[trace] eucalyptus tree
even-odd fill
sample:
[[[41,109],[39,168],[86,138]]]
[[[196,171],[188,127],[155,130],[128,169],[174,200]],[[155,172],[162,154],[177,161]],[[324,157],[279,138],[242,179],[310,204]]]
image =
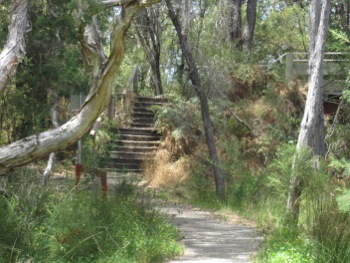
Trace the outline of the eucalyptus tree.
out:
[[[336,29],[348,34],[350,33],[350,1],[339,0],[337,1],[332,1],[331,14],[332,19],[330,22],[330,27],[332,27],[332,29]]]
[[[10,15],[11,19],[9,26],[8,31],[7,41],[0,54],[0,92],[5,89],[9,79],[14,72],[17,66],[22,60],[25,53],[25,34],[27,30],[28,26],[28,0],[14,0],[11,4],[11,11]]]
[[[304,113],[301,124],[297,145],[296,159],[300,157],[300,151],[305,148],[310,148],[313,156],[320,157],[324,157],[326,153],[325,144],[325,138],[324,115],[322,100],[323,62],[324,56],[324,51],[329,22],[330,8],[331,0],[326,0],[321,3],[319,0],[312,0],[310,7],[310,25],[309,34],[310,38],[309,53],[309,68],[308,91]],[[302,194],[303,181],[302,177],[296,174],[297,167],[295,167],[291,177],[287,205],[287,211],[291,214],[294,221],[298,221],[301,192]],[[296,161],[295,163],[301,163]]]
[[[67,122],[57,128],[32,135],[0,148],[0,175],[3,175],[15,168],[26,164],[36,159],[46,156],[50,153],[63,149],[79,140],[91,127],[100,114],[105,108],[111,96],[115,77],[124,55],[125,46],[124,39],[132,21],[137,13],[147,7],[159,2],[159,0],[144,0],[140,1],[122,0],[107,0],[98,2],[104,11],[107,8],[113,8],[116,14],[116,19],[113,23],[110,37],[109,56],[105,55],[100,33],[97,17],[94,13],[89,13],[89,2],[81,1],[77,1],[77,9],[78,25],[77,32],[79,32],[78,38],[81,45],[81,50],[86,69],[89,71],[90,77],[89,84],[90,90],[84,103],[77,114]],[[22,30],[28,26],[22,23],[13,30]],[[0,68],[6,68],[11,65],[3,61]],[[19,2],[22,8],[27,2]],[[11,71],[6,75],[10,77]]]
[[[168,9],[168,13],[171,20],[175,28],[180,44],[182,52],[185,58],[189,68],[189,76],[194,90],[199,100],[201,109],[201,114],[205,132],[206,140],[213,169],[215,178],[216,190],[218,197],[223,201],[225,197],[225,189],[224,174],[221,168],[216,148],[212,122],[211,123],[208,101],[206,93],[202,87],[201,80],[198,68],[195,61],[188,43],[186,35],[184,35],[178,15],[175,13],[174,9],[170,0],[165,0]]]
[[[233,42],[235,41],[240,42],[241,40],[241,36],[242,32],[241,27],[242,22],[241,13],[242,0],[228,0],[227,6],[228,11],[227,24],[228,33],[227,37],[229,42]]]
[[[247,50],[251,50],[253,39],[256,22],[257,4],[257,0],[248,0],[247,5],[246,19],[246,23],[244,27],[242,38],[242,43],[243,49]]]
[[[163,89],[161,77],[160,63],[161,47],[161,41],[162,27],[160,19],[162,11],[160,6],[150,8],[140,13],[135,20],[136,31],[138,39],[141,44],[146,55],[148,61],[150,65],[151,77],[151,85],[155,95],[159,95],[163,94]]]
[[[228,41],[236,44],[240,48],[247,50],[251,50],[253,39],[256,21],[257,5],[257,0],[248,0],[246,6],[247,4],[246,13],[246,22],[242,31],[242,6],[244,2],[243,0],[228,0],[227,4],[228,8],[227,26],[228,30]]]

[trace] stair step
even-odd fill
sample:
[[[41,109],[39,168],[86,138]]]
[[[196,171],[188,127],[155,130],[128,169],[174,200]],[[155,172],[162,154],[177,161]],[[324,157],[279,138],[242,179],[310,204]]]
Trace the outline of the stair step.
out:
[[[117,157],[112,159],[111,158],[112,163],[117,164],[126,164],[124,165],[138,164],[142,163],[145,159],[143,158],[133,158],[133,159],[126,157]]]
[[[118,147],[119,146],[130,147],[155,147],[159,146],[160,142],[159,140],[147,141],[143,141],[125,140],[121,140],[117,142]]]
[[[124,134],[120,135],[120,140],[125,140],[142,141],[158,141],[160,139],[160,135],[155,134],[147,135],[143,135],[127,134]]]
[[[145,113],[149,113],[154,115],[155,113],[156,112],[152,110],[148,107],[143,107],[141,106],[137,107],[135,105],[132,109],[132,112]]]
[[[154,113],[144,112],[132,112],[132,114],[131,114],[133,118],[150,118],[154,119],[154,115],[155,117]]]
[[[136,101],[133,106],[133,109],[142,110],[150,111],[153,112],[159,108],[163,108],[162,107],[167,104],[166,103],[162,103],[144,102],[138,102]]]
[[[146,159],[152,159],[154,151],[159,147],[161,136],[158,131],[154,129],[154,119],[155,113],[151,106],[157,106],[161,107],[167,103],[169,99],[161,97],[157,98],[151,97],[137,97],[132,110],[132,122],[130,128],[112,129],[111,131],[118,135],[118,139],[114,142],[110,156],[111,161],[108,165],[108,169],[116,171],[125,171],[140,172],[142,164]]]
[[[147,153],[151,152],[151,153],[158,149],[158,147],[156,146],[150,146],[144,145],[146,146],[140,145],[142,146],[138,145],[125,146],[121,145],[117,145],[112,148],[112,151],[119,151],[130,152]]]
[[[139,96],[135,98],[138,100],[136,101],[145,102],[143,101],[150,102],[158,102],[167,103],[169,101],[168,98],[164,97],[149,97],[143,96]]]
[[[130,152],[120,151],[119,149],[116,151],[111,151],[110,156],[111,159],[114,160],[119,158],[134,159],[141,159],[143,160],[151,158],[153,154],[151,153],[153,152]]]
[[[118,157],[119,158],[112,159],[109,164],[108,167],[112,168],[121,169],[140,169],[141,166],[144,161],[148,159],[143,159],[139,158],[137,159],[133,159]]]
[[[144,122],[148,124],[149,123],[153,124],[154,122],[154,118],[144,118],[136,117],[132,119],[132,121],[137,123],[138,122]]]
[[[144,135],[148,136],[153,135],[151,136],[155,135],[160,136],[160,135],[157,130],[156,130],[153,128],[133,128],[132,127],[128,128],[112,129],[111,130],[111,131],[116,133],[120,135],[118,136],[121,136],[125,134],[130,135],[128,134],[135,135]]]
[[[153,127],[154,125],[153,123],[137,122],[132,122],[131,127],[138,127],[142,128],[145,127],[143,128],[149,127]]]

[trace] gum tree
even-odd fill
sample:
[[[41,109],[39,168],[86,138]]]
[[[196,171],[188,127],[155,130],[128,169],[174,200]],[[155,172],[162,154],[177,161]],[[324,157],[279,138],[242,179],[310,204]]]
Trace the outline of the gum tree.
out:
[[[319,0],[312,0],[310,7],[310,29],[309,34],[310,38],[309,55],[309,68],[308,91],[306,103],[303,118],[301,124],[297,145],[297,149],[296,158],[300,157],[300,151],[305,148],[310,148],[314,157],[324,157],[326,153],[325,144],[325,138],[324,115],[322,100],[323,63],[324,55],[324,51],[328,27],[331,0],[326,0],[321,3]],[[296,174],[297,167],[293,167],[294,171],[291,177],[287,205],[287,210],[291,215],[294,221],[298,221],[300,202],[300,198],[302,191],[303,183],[303,179]],[[295,164],[300,163],[296,160]],[[315,164],[315,169],[317,168],[317,164]]]
[[[168,11],[169,16],[175,28],[179,41],[183,55],[184,56],[189,68],[189,76],[194,90],[199,100],[201,109],[201,113],[205,134],[207,146],[209,151],[209,155],[211,160],[215,178],[216,192],[220,200],[224,200],[225,196],[225,181],[224,174],[220,166],[219,159],[215,143],[215,138],[209,110],[208,99],[203,87],[202,86],[198,68],[189,46],[186,35],[183,34],[183,32],[178,15],[175,13],[174,9],[170,0],[165,0]]]
[[[161,0],[139,0],[135,1],[127,0],[105,0],[100,3],[106,8],[110,8],[114,7],[117,19],[114,23],[110,37],[110,48],[109,56],[105,55],[99,31],[97,17],[93,16],[88,24],[85,23],[86,14],[81,13],[84,1],[78,2],[78,14],[80,18],[79,37],[83,58],[91,77],[90,82],[90,89],[87,98],[78,113],[74,117],[64,124],[55,129],[46,131],[30,136],[0,148],[0,175],[4,175],[13,169],[27,164],[36,159],[46,156],[50,153],[63,149],[74,143],[90,130],[95,121],[105,108],[110,98],[115,77],[124,55],[124,39],[132,21],[136,14],[145,8],[159,2]],[[27,23],[15,23],[16,12],[11,12],[11,19],[9,37],[13,31],[24,32],[27,30]],[[18,4],[18,9],[24,10],[23,17],[28,13],[27,8],[28,2],[24,0],[13,0],[13,5]],[[7,69],[13,65],[6,60],[0,60],[0,69]],[[10,51],[10,57],[14,56],[17,57],[16,51]],[[6,73],[8,79],[11,75],[13,70]]]
[[[17,66],[22,60],[25,53],[25,34],[27,29],[28,21],[28,0],[13,0],[11,4],[11,10],[10,15],[11,19],[10,24],[8,29],[9,31],[7,38],[7,41],[0,54],[0,92],[4,90],[10,78],[14,72]]]

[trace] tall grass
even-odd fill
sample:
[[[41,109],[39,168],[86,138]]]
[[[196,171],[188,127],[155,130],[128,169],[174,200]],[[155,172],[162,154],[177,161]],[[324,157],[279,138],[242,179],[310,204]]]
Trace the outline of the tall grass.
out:
[[[312,165],[316,160],[306,158],[307,153],[301,153],[304,157],[304,163],[298,166],[298,175],[302,177],[304,182],[303,191],[301,198],[301,207],[299,221],[297,226],[290,224],[285,212],[286,194],[288,190],[289,175],[292,171],[291,160],[294,158],[292,152],[288,153],[289,151],[286,145],[284,150],[278,152],[277,157],[267,168],[265,172],[268,181],[264,196],[266,201],[261,202],[260,219],[260,226],[265,230],[268,235],[265,243],[257,262],[349,262],[350,254],[350,249],[348,245],[350,241],[350,219],[349,210],[345,209],[339,209],[344,202],[347,202],[346,193],[341,195],[339,191],[327,173],[327,168],[325,164],[322,164],[319,170],[312,169]],[[270,217],[270,223],[265,219]]]
[[[37,178],[31,171],[24,169],[11,176],[13,181],[8,183],[7,188],[9,189],[7,197],[0,197],[0,262],[101,262],[162,262],[182,252],[176,240],[178,236],[175,228],[166,221],[158,212],[145,202],[138,202],[134,196],[112,196],[106,201],[102,201],[100,193],[96,194],[92,191],[87,191],[59,193],[49,189],[37,188],[36,181],[31,178]]]

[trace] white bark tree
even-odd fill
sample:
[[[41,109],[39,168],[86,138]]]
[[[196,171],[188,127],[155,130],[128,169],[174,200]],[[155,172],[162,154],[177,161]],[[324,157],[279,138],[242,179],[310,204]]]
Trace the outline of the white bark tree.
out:
[[[139,0],[135,1],[125,0],[111,0],[107,1],[101,1],[108,7],[119,6],[121,9],[119,20],[114,27],[110,37],[110,54],[107,58],[104,54],[100,40],[96,19],[93,19],[91,24],[80,29],[81,34],[80,38],[84,59],[91,71],[92,79],[90,86],[90,91],[86,100],[77,115],[61,126],[57,128],[34,135],[28,137],[0,148],[0,175],[4,175],[13,169],[29,163],[34,160],[48,155],[49,153],[64,149],[78,140],[88,132],[100,114],[105,108],[110,99],[116,73],[122,61],[124,54],[124,38],[129,27],[134,17],[138,12],[151,5],[160,2],[160,0]],[[6,61],[2,61],[0,68],[6,68],[9,66]],[[23,0],[18,2],[22,7],[28,3]],[[21,30],[16,27],[12,30]],[[26,27],[26,25],[21,24],[21,27]],[[9,77],[11,72],[6,75]]]
[[[11,4],[10,23],[8,28],[9,32],[7,37],[7,41],[5,45],[0,54],[0,92],[4,90],[11,76],[14,72],[17,66],[22,60],[25,53],[25,34],[27,30],[28,20],[28,0],[13,0]]]
[[[331,0],[324,0],[321,6],[320,0],[312,0],[310,8],[310,33],[309,64],[308,93],[303,118],[301,124],[297,145],[297,149],[296,158],[299,158],[299,152],[304,148],[311,148],[313,156],[317,156],[324,157],[326,153],[325,144],[325,138],[324,115],[322,99],[323,63],[326,38],[328,27]],[[302,194],[303,179],[294,172],[293,171],[291,178],[287,203],[287,209],[293,217],[294,221],[298,221],[301,192]],[[300,163],[295,159],[295,164]],[[292,168],[296,170],[297,166]]]

